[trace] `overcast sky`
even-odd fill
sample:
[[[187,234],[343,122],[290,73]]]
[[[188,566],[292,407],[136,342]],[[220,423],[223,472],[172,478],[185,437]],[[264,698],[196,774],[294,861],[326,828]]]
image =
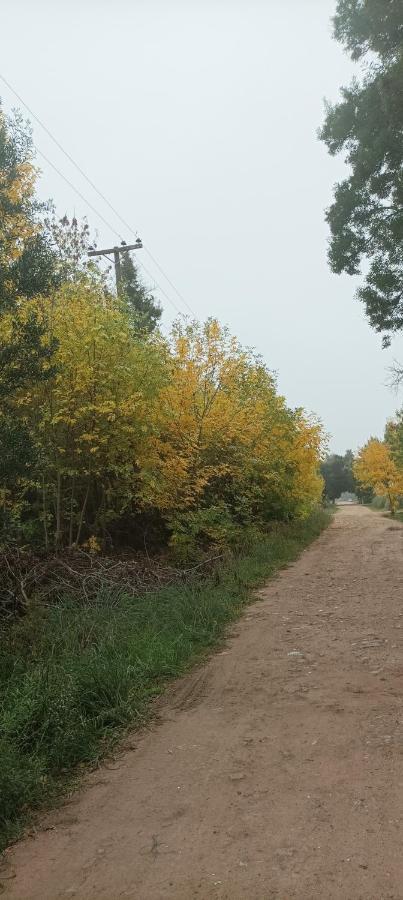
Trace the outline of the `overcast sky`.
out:
[[[327,231],[323,210],[330,203],[333,182],[343,177],[343,161],[331,159],[315,135],[323,116],[323,98],[336,99],[340,85],[351,80],[352,64],[332,39],[330,19],[336,0],[113,0],[57,0],[1,0],[3,34],[15,37],[2,41],[1,72],[140,237],[199,319],[217,315],[244,344],[254,346],[278,375],[279,388],[292,406],[300,405],[319,414],[337,452],[363,444],[371,434],[382,435],[385,421],[403,401],[387,388],[388,370],[394,359],[403,360],[403,339],[397,339],[389,351],[381,351],[380,338],[371,331],[360,304],[354,298],[354,279],[331,275],[326,262]],[[105,244],[117,243],[115,228],[128,243],[134,238],[34,121],[34,143],[86,198],[84,203],[42,157],[40,195],[54,198],[59,214],[86,216]],[[144,250],[138,255],[149,271],[147,282],[153,286],[156,279],[176,307],[187,313],[181,300]],[[176,315],[175,308],[158,288],[166,326]],[[6,111],[19,103],[1,82],[0,91]],[[88,206],[89,202],[109,222],[108,228]]]

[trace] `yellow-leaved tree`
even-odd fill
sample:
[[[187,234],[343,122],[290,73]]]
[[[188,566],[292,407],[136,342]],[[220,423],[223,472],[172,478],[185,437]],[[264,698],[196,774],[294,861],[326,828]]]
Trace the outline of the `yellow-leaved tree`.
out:
[[[32,449],[32,460],[19,476],[20,496],[26,504],[26,521],[39,524],[45,548],[78,545],[89,538],[106,540],[114,523],[126,521],[129,532],[134,526],[134,515],[150,521],[186,555],[188,548],[237,540],[246,528],[263,528],[268,522],[306,515],[321,498],[322,482],[318,472],[323,440],[321,426],[300,410],[291,410],[278,393],[274,377],[258,356],[244,349],[215,319],[204,324],[180,322],[174,324],[171,341],[166,343],[158,332],[147,334],[137,329],[124,304],[101,285],[84,277],[47,295],[17,302],[0,320],[0,338],[12,345],[14,334],[34,318],[43,348],[44,377],[17,383],[9,401],[13,420],[22,423]],[[11,507],[16,501],[16,491],[6,498]]]
[[[36,489],[46,546],[51,529],[55,545],[80,543],[84,522],[87,534],[104,532],[109,522],[130,507],[138,488],[139,457],[144,455],[150,429],[148,409],[159,388],[163,374],[165,353],[162,341],[156,337],[136,337],[128,318],[116,298],[105,294],[101,287],[84,282],[80,284],[67,285],[50,297],[40,297],[22,303],[2,321],[2,329],[11,331],[34,314],[43,332],[43,342],[55,347],[50,363],[54,371],[50,377],[22,388],[14,397],[15,411],[27,424],[36,448],[38,461],[34,477],[28,484],[29,491]]]
[[[32,213],[32,203],[37,172],[31,161],[29,142],[22,131],[18,139],[15,134],[17,123],[7,120],[0,106],[0,268],[7,267],[21,255],[26,241],[35,234],[36,226]]]
[[[319,424],[288,408],[277,392],[274,378],[258,357],[244,348],[213,318],[204,324],[177,322],[173,330],[168,379],[155,406],[153,435],[146,458],[142,458],[143,501],[146,507],[157,507],[171,522],[174,543],[190,541],[193,533],[211,539],[226,539],[234,526],[256,525],[273,518],[283,518],[307,513],[321,497],[322,483],[318,470],[323,436]]]
[[[403,494],[403,472],[398,467],[392,456],[388,444],[377,439],[371,438],[364,447],[360,449],[353,467],[355,478],[365,487],[371,487],[377,495],[387,498],[392,515],[395,513],[399,496]]]

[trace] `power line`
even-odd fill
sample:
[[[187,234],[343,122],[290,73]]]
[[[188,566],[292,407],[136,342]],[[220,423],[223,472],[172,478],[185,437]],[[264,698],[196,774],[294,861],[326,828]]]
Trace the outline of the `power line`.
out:
[[[177,305],[161,286],[154,278],[154,277],[150,271],[141,260],[136,257],[136,262],[146,273],[150,278],[154,280],[157,287],[160,291],[165,297],[171,305],[172,305],[179,315],[184,315],[180,309]]]
[[[113,228],[113,227],[103,216],[62,172],[58,168],[36,145],[34,145],[37,152],[57,173],[83,201],[106,226],[118,237],[123,240],[122,235]],[[179,315],[182,315],[182,311],[162,287],[149,270],[137,257],[136,260],[136,264],[140,266],[148,275],[151,279],[155,281],[156,286],[159,290],[173,307]]]
[[[90,202],[82,193],[46,155],[34,144],[35,150],[46,162],[67,184],[105,225],[113,233],[122,241],[122,236],[110,223]],[[183,312],[162,287],[147,267],[136,257],[136,264],[142,268],[155,283],[156,287],[180,316]]]
[[[195,313],[186,300],[173,283],[165,272],[164,270],[152,254],[146,245],[143,244],[143,248],[149,256],[170,285],[175,291],[178,296],[182,301],[192,315],[196,315]]]
[[[134,245],[128,245],[124,242],[120,247],[115,246],[111,248],[97,249],[92,249],[88,251],[88,257],[96,257],[103,256],[109,259],[108,254],[113,252],[114,259],[114,263],[117,295],[120,296],[122,292],[121,258],[120,260],[121,253],[122,254],[133,250],[142,249],[142,244],[139,237]]]
[[[121,240],[123,240],[122,235],[113,228],[113,227],[103,216],[59,169],[35,144],[35,149],[43,158],[71,188],[106,226]],[[156,280],[144,264],[136,256],[136,263],[154,280],[157,287],[180,316],[182,313],[178,306]]]
[[[138,238],[138,232],[123,218],[119,212],[102,192],[98,188],[85,172],[57,139],[50,130],[34,112],[5,77],[0,72],[0,78],[23,105],[29,113],[41,127],[91,187],[106,204],[123,225],[133,234]],[[149,256],[176,294],[192,315],[196,315],[194,311],[147,247],[144,244],[144,248]],[[111,226],[106,221],[72,184],[56,167],[54,164],[47,160],[44,154],[39,151],[46,160],[77,193],[88,205],[109,228],[122,239],[122,236]],[[160,290],[167,298],[167,295],[159,285]]]
[[[50,130],[34,112],[15,89],[0,72],[0,78],[24,106],[32,117],[43,129],[61,151],[69,160],[94,190],[114,213],[119,219],[125,227],[132,231],[131,227],[125,221],[120,215],[119,213],[106,197],[97,187],[70,154],[64,148]]]
[[[115,230],[103,216],[88,200],[62,172],[58,168],[35,144],[35,148],[37,152],[57,173],[77,194],[99,219],[122,241],[122,235]]]

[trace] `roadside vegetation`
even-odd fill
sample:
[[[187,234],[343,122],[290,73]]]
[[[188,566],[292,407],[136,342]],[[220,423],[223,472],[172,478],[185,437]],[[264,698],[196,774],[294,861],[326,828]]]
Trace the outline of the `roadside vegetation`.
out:
[[[251,589],[296,557],[328,525],[330,513],[318,509],[308,517],[289,524],[274,524],[267,536],[251,539],[242,552],[231,553],[214,565],[208,575],[188,572],[184,581],[178,578],[159,590],[151,588],[135,596],[126,589],[107,584],[91,599],[63,594],[53,603],[34,602],[25,616],[3,634],[0,668],[0,840],[3,847],[18,835],[35,810],[53,801],[71,786],[80,764],[94,764],[110,750],[126,728],[143,723],[150,712],[150,702],[172,678],[181,674],[222,638],[225,626],[240,614],[243,607],[251,598]]]
[[[392,515],[396,515],[403,504],[403,412],[399,411],[395,418],[387,423],[384,440],[372,438],[354,455],[350,450],[343,456],[335,454],[327,456],[321,465],[321,471],[324,482],[324,497],[330,504],[345,494],[356,497],[359,502],[369,505],[375,510],[388,510]]]
[[[341,87],[339,101],[328,104],[320,136],[331,155],[343,158],[346,164],[346,177],[335,184],[333,201],[326,213],[330,234],[328,259],[333,272],[359,276],[358,299],[362,302],[371,327],[382,336],[382,346],[389,346],[395,334],[401,333],[403,326],[403,266],[402,243],[403,221],[402,178],[403,154],[403,107],[401,101],[403,54],[402,3],[383,0],[338,0],[333,19],[334,36],[352,60],[355,70],[351,83]],[[403,499],[403,410],[387,425],[384,440],[372,437],[359,451],[350,468],[358,498],[366,503],[384,504],[394,516]],[[341,456],[336,465],[333,457],[328,475],[324,473],[327,495],[338,489],[337,481],[349,480]],[[403,363],[396,361],[392,374],[395,388],[403,382]]]
[[[278,391],[274,375],[259,356],[243,346],[214,318],[202,323],[180,317],[166,336],[159,327],[162,309],[140,280],[134,257],[123,250],[118,293],[109,269],[89,256],[91,241],[88,223],[57,217],[52,204],[39,204],[35,191],[37,175],[30,132],[18,114],[7,118],[0,108],[0,800],[0,828],[3,845],[14,837],[32,810],[54,800],[83,766],[94,763],[109,750],[123,730],[144,721],[152,697],[222,637],[224,625],[239,614],[253,586],[291,560],[324,526],[329,518],[321,508],[323,482],[319,469],[325,443],[321,425],[313,415],[289,407]]]
[[[214,318],[202,323],[180,317],[166,338],[157,326],[161,310],[142,285],[130,254],[122,253],[121,288],[117,294],[109,273],[87,256],[90,242],[88,225],[55,217],[52,207],[39,205],[34,195],[36,175],[30,135],[18,117],[9,119],[0,111],[0,437],[2,445],[0,464],[0,535],[4,541],[48,554],[80,547],[96,554],[123,547],[155,549],[168,548],[179,562],[193,561],[211,545],[232,545],[247,530],[308,515],[321,498],[322,482],[318,469],[324,440],[320,423],[303,409],[291,409],[278,391],[273,373],[258,355],[243,346]]]
[[[402,453],[403,439],[402,414],[398,413],[397,419],[388,423],[383,441],[373,438],[360,450],[354,463],[354,471],[356,479],[363,487],[373,491],[372,504],[374,508],[387,508],[393,517],[402,504],[403,492],[403,457]]]
[[[88,254],[94,244],[88,223],[57,216],[53,204],[37,201],[37,174],[30,130],[18,114],[7,117],[0,106],[0,838],[2,847],[16,837],[35,811],[54,801],[73,785],[81,766],[95,765],[127,730],[146,721],[153,697],[224,637],[225,628],[251,599],[253,588],[290,561],[329,523],[331,513],[321,505],[324,497],[331,505],[343,492],[384,507],[397,517],[403,492],[403,410],[387,426],[383,441],[373,438],[357,453],[324,457],[326,442],[320,422],[311,413],[288,406],[268,365],[213,317],[203,323],[180,316],[166,336],[160,325],[162,308],[140,279],[134,256],[121,248],[121,279],[118,292],[109,267]],[[331,235],[329,259],[334,273],[363,274],[358,294],[373,328],[383,335],[384,346],[403,327],[402,202],[402,26],[399,4],[368,0],[339,0],[334,21],[336,37],[363,68],[336,105],[328,107],[321,135],[331,154],[344,154],[349,165],[348,177],[335,188],[334,201],[327,214]],[[396,365],[396,381],[403,380],[402,368]]]

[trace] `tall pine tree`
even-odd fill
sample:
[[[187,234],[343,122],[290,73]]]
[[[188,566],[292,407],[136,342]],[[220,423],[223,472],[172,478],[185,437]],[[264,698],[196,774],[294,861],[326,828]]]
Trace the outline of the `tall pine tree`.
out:
[[[140,280],[138,271],[129,252],[122,254],[121,265],[121,271],[122,291],[129,310],[137,326],[142,330],[149,332],[153,331],[157,325],[162,313],[162,309],[155,299],[147,290]]]

